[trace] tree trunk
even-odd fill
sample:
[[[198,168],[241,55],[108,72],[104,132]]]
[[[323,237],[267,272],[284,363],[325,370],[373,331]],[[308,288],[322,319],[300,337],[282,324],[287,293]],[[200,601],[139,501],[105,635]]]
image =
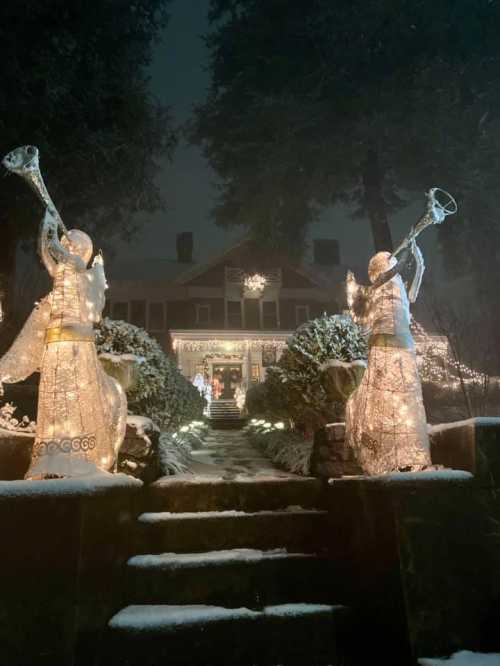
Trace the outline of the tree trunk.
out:
[[[364,188],[364,202],[370,222],[376,252],[385,250],[388,251],[393,251],[393,245],[392,238],[387,216],[386,204],[383,195],[383,173],[380,166],[379,157],[376,150],[370,149],[367,154],[366,160],[363,165],[362,179]]]

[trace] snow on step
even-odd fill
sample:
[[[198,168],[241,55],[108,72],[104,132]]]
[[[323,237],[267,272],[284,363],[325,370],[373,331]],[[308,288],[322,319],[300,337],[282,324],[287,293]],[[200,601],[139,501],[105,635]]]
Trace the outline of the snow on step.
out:
[[[476,653],[468,651],[461,651],[456,653],[448,658],[423,658],[419,659],[420,666],[500,666],[500,654],[496,653]]]
[[[203,566],[218,566],[226,564],[239,562],[251,564],[264,561],[291,559],[314,559],[314,555],[302,553],[290,553],[284,548],[268,550],[263,550],[244,548],[197,553],[170,553],[139,555],[133,557],[128,560],[128,565],[138,569],[159,569],[184,568]]]
[[[187,605],[183,606],[163,605],[131,605],[120,611],[110,620],[109,625],[114,630],[136,633],[143,632],[165,632],[174,631],[181,627],[187,628],[200,625],[206,625],[223,621],[254,620],[265,618],[296,618],[317,615],[329,615],[339,611],[343,611],[345,607],[339,605],[335,606],[320,604],[286,604],[266,607],[261,611],[256,611],[245,608],[228,609],[224,607],[201,605]]]
[[[186,627],[226,620],[247,619],[257,618],[261,613],[244,608],[231,609],[222,607],[199,605],[184,605],[180,606],[168,605],[148,605],[131,605],[120,611],[110,620],[109,625],[112,629],[131,632],[162,631],[174,630],[180,626]]]
[[[284,473],[279,470],[273,473],[260,475],[257,477],[252,477],[245,474],[237,474],[229,481],[219,474],[197,474],[195,475],[187,473],[161,477],[149,487],[155,490],[159,489],[176,488],[182,486],[186,486],[215,485],[219,486],[239,484],[248,486],[257,485],[259,486],[280,484],[284,486],[291,485],[314,487],[321,487],[321,482],[313,477],[307,477],[297,476],[290,473]]]
[[[145,524],[163,523],[173,521],[182,521],[210,519],[233,518],[237,517],[248,518],[270,516],[276,517],[283,516],[298,515],[303,516],[307,515],[312,516],[327,516],[328,512],[323,510],[309,509],[305,509],[301,507],[289,507],[282,510],[267,510],[255,512],[248,512],[232,510],[201,512],[187,512],[183,513],[163,512],[147,512],[139,515],[138,521]]]

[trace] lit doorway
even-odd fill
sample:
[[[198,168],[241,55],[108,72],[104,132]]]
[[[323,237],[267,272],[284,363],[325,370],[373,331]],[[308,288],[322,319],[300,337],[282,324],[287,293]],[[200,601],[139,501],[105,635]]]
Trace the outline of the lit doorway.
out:
[[[242,364],[223,363],[225,364],[214,364],[212,370],[212,395],[214,400],[230,400],[234,399],[236,387],[241,386],[242,380]]]

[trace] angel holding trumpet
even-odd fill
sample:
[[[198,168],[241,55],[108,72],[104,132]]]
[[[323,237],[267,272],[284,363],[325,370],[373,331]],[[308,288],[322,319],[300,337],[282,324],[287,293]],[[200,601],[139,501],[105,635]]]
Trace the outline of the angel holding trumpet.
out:
[[[98,253],[88,268],[93,252],[92,240],[85,232],[75,229],[67,230],[47,191],[40,172],[38,148],[31,146],[21,146],[10,153],[2,160],[5,168],[26,180],[41,200],[45,208],[39,236],[39,252],[43,263],[53,282],[52,290],[34,309],[11,347],[0,360],[0,396],[3,383],[16,383],[36,372],[40,372],[36,433],[31,462],[26,478],[37,479],[78,476],[112,469],[125,434],[127,409],[125,393],[117,381],[105,373],[97,357],[93,327],[100,321],[105,302],[106,283],[102,255]]]
[[[350,397],[346,409],[346,445],[351,449],[364,474],[373,475],[394,471],[411,471],[423,469],[431,464],[427,424],[413,338],[410,329],[410,306],[417,298],[425,268],[422,254],[416,242],[417,236],[428,226],[442,223],[446,216],[457,212],[457,205],[453,197],[439,188],[432,188],[427,195],[427,210],[394,252],[378,252],[370,260],[368,267],[370,286],[359,285],[350,271],[346,277],[347,301],[354,321],[366,329],[369,335],[367,368],[360,384]],[[400,274],[413,263],[414,272],[408,292]]]

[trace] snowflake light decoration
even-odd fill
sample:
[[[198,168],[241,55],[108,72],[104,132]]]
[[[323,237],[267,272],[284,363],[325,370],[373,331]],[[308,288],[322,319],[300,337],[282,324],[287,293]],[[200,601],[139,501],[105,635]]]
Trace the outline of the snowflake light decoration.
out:
[[[258,273],[244,277],[244,287],[250,291],[263,291],[267,283],[267,280],[266,276]]]

